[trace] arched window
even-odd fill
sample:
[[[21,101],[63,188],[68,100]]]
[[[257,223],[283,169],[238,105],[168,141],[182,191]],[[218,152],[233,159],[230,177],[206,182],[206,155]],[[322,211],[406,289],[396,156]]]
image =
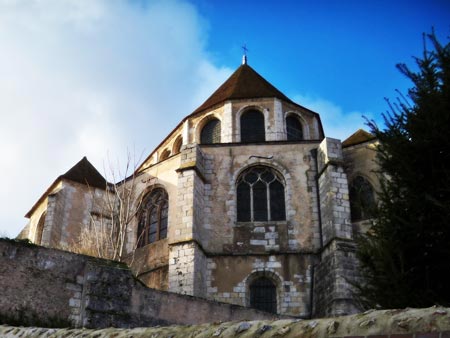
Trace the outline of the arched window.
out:
[[[200,139],[201,144],[209,144],[220,143],[221,141],[221,121],[215,118],[206,123],[202,129]]]
[[[351,213],[351,217],[352,221],[359,221],[371,218],[373,215],[375,204],[374,191],[372,186],[368,180],[361,176],[356,176],[351,182],[349,192],[350,203]]]
[[[138,226],[138,247],[141,247],[167,237],[168,219],[168,197],[166,191],[160,188],[156,188],[145,197],[143,201]]]
[[[180,153],[183,141],[182,137],[180,135],[175,141],[173,146],[173,150],[172,152],[173,154],[177,154]]]
[[[170,156],[170,151],[169,149],[165,149],[161,154],[160,157],[160,161],[162,161],[166,159]]]
[[[283,181],[279,173],[269,167],[261,166],[256,166],[248,169],[239,176],[237,183],[237,221],[247,222],[250,221],[276,221],[285,220],[285,198]]]
[[[261,142],[265,141],[265,130],[264,115],[260,112],[256,110],[249,110],[242,114],[240,119],[241,137],[241,142]]]
[[[268,278],[264,277],[259,277],[253,281],[250,285],[249,289],[250,293],[250,307],[260,310],[272,313],[277,313],[277,307],[276,286],[273,281]]]
[[[46,216],[46,212],[44,212],[41,216],[38,223],[36,230],[35,239],[35,244],[42,245],[42,241],[44,228]]]
[[[297,117],[292,115],[288,115],[286,118],[286,124],[287,140],[291,141],[295,141],[302,140],[303,138],[303,132],[302,125],[298,118]]]

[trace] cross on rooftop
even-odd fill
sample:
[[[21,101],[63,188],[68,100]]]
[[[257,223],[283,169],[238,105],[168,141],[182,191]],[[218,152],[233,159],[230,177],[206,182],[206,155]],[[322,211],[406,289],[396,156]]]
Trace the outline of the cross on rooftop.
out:
[[[244,54],[242,60],[242,64],[247,64],[247,55],[248,49],[246,45],[245,43],[243,46],[240,47],[243,49]]]

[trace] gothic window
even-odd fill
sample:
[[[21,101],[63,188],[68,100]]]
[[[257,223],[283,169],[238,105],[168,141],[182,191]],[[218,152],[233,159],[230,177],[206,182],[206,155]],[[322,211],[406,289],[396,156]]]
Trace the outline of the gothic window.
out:
[[[38,223],[36,230],[35,241],[36,244],[41,245],[42,245],[43,232],[45,223],[46,213],[45,211],[41,216]]]
[[[297,117],[292,115],[288,115],[286,118],[286,124],[287,140],[291,141],[295,141],[302,140],[303,138],[303,132],[302,125],[298,118]]]
[[[280,175],[276,171],[269,167],[261,166],[256,166],[248,169],[241,174],[237,182],[237,221],[245,222],[254,221],[276,221],[285,220],[285,198],[283,181]]]
[[[241,129],[241,142],[261,142],[265,141],[265,130],[264,115],[260,112],[256,110],[249,110],[242,114],[240,119]]]
[[[277,307],[276,286],[270,278],[263,277],[259,277],[251,283],[249,288],[250,292],[250,307],[260,310],[272,313],[277,313]]]
[[[215,118],[205,124],[205,125],[202,129],[200,139],[201,144],[209,144],[220,143],[221,141],[221,121]]]
[[[374,208],[375,206],[374,191],[372,186],[367,179],[361,176],[356,176],[352,181],[350,185],[349,193],[351,212],[351,217],[352,221],[359,221],[371,218],[373,215]]]
[[[160,188],[156,188],[145,197],[143,201],[138,226],[138,247],[141,247],[167,237],[168,219],[168,197],[166,191]]]
[[[169,149],[165,149],[161,154],[160,157],[160,161],[162,161],[166,159],[170,156],[170,151]]]
[[[172,152],[173,154],[177,154],[180,153],[182,145],[183,140],[181,136],[179,136],[175,141],[173,146],[173,150]]]

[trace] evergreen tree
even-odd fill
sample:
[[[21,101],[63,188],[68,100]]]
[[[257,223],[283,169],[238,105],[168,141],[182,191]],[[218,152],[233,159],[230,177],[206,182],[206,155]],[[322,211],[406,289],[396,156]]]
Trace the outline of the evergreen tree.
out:
[[[397,65],[398,70],[413,82],[414,86],[408,93],[408,99],[401,95],[393,104],[387,100],[390,110],[383,116],[386,128],[380,129],[373,120],[367,123],[380,142],[377,150],[381,188],[378,197],[379,203],[371,230],[359,240],[358,255],[362,270],[362,282],[357,287],[359,299],[367,307],[395,308],[412,307],[425,307],[437,304],[450,306],[450,88],[450,44],[442,46],[433,33],[424,37],[424,50],[422,58],[415,58],[419,71],[414,72],[404,64]],[[427,50],[425,43],[431,41],[432,50]]]

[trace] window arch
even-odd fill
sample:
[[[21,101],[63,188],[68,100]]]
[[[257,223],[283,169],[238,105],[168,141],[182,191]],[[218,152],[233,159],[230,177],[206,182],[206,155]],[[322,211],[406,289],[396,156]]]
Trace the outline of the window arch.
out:
[[[285,209],[285,195],[283,181],[280,174],[270,167],[262,166],[254,166],[244,171],[239,177],[237,181],[237,187],[236,191],[237,199],[237,221],[247,222],[252,221],[278,221],[285,220],[286,216]]]
[[[260,111],[256,110],[248,110],[242,114],[240,118],[240,122],[241,142],[265,142],[265,130],[264,115]]]
[[[221,122],[217,118],[213,118],[204,125],[201,131],[200,140],[201,144],[209,144],[220,143],[221,141]]]
[[[170,156],[170,151],[169,149],[165,149],[161,154],[160,157],[160,161],[162,161],[166,159]]]
[[[172,152],[173,154],[177,154],[180,153],[183,141],[182,137],[180,135],[175,141],[173,146],[173,150]]]
[[[304,140],[303,139],[303,128],[299,118],[291,114],[287,116],[285,120],[286,122],[286,126],[287,140],[292,141]]]
[[[46,211],[44,211],[39,220],[37,225],[35,237],[35,244],[42,245],[43,234],[45,223],[46,215]]]
[[[168,196],[165,190],[161,188],[156,188],[145,197],[142,203],[138,226],[138,247],[141,247],[167,237],[168,219]]]
[[[351,213],[351,220],[355,222],[371,218],[373,214],[375,206],[374,191],[372,186],[369,181],[365,178],[361,176],[356,176],[350,183],[349,193]]]
[[[250,307],[260,310],[272,313],[277,313],[277,292],[275,283],[270,279],[263,276],[256,279],[251,283],[249,287],[250,295]]]

